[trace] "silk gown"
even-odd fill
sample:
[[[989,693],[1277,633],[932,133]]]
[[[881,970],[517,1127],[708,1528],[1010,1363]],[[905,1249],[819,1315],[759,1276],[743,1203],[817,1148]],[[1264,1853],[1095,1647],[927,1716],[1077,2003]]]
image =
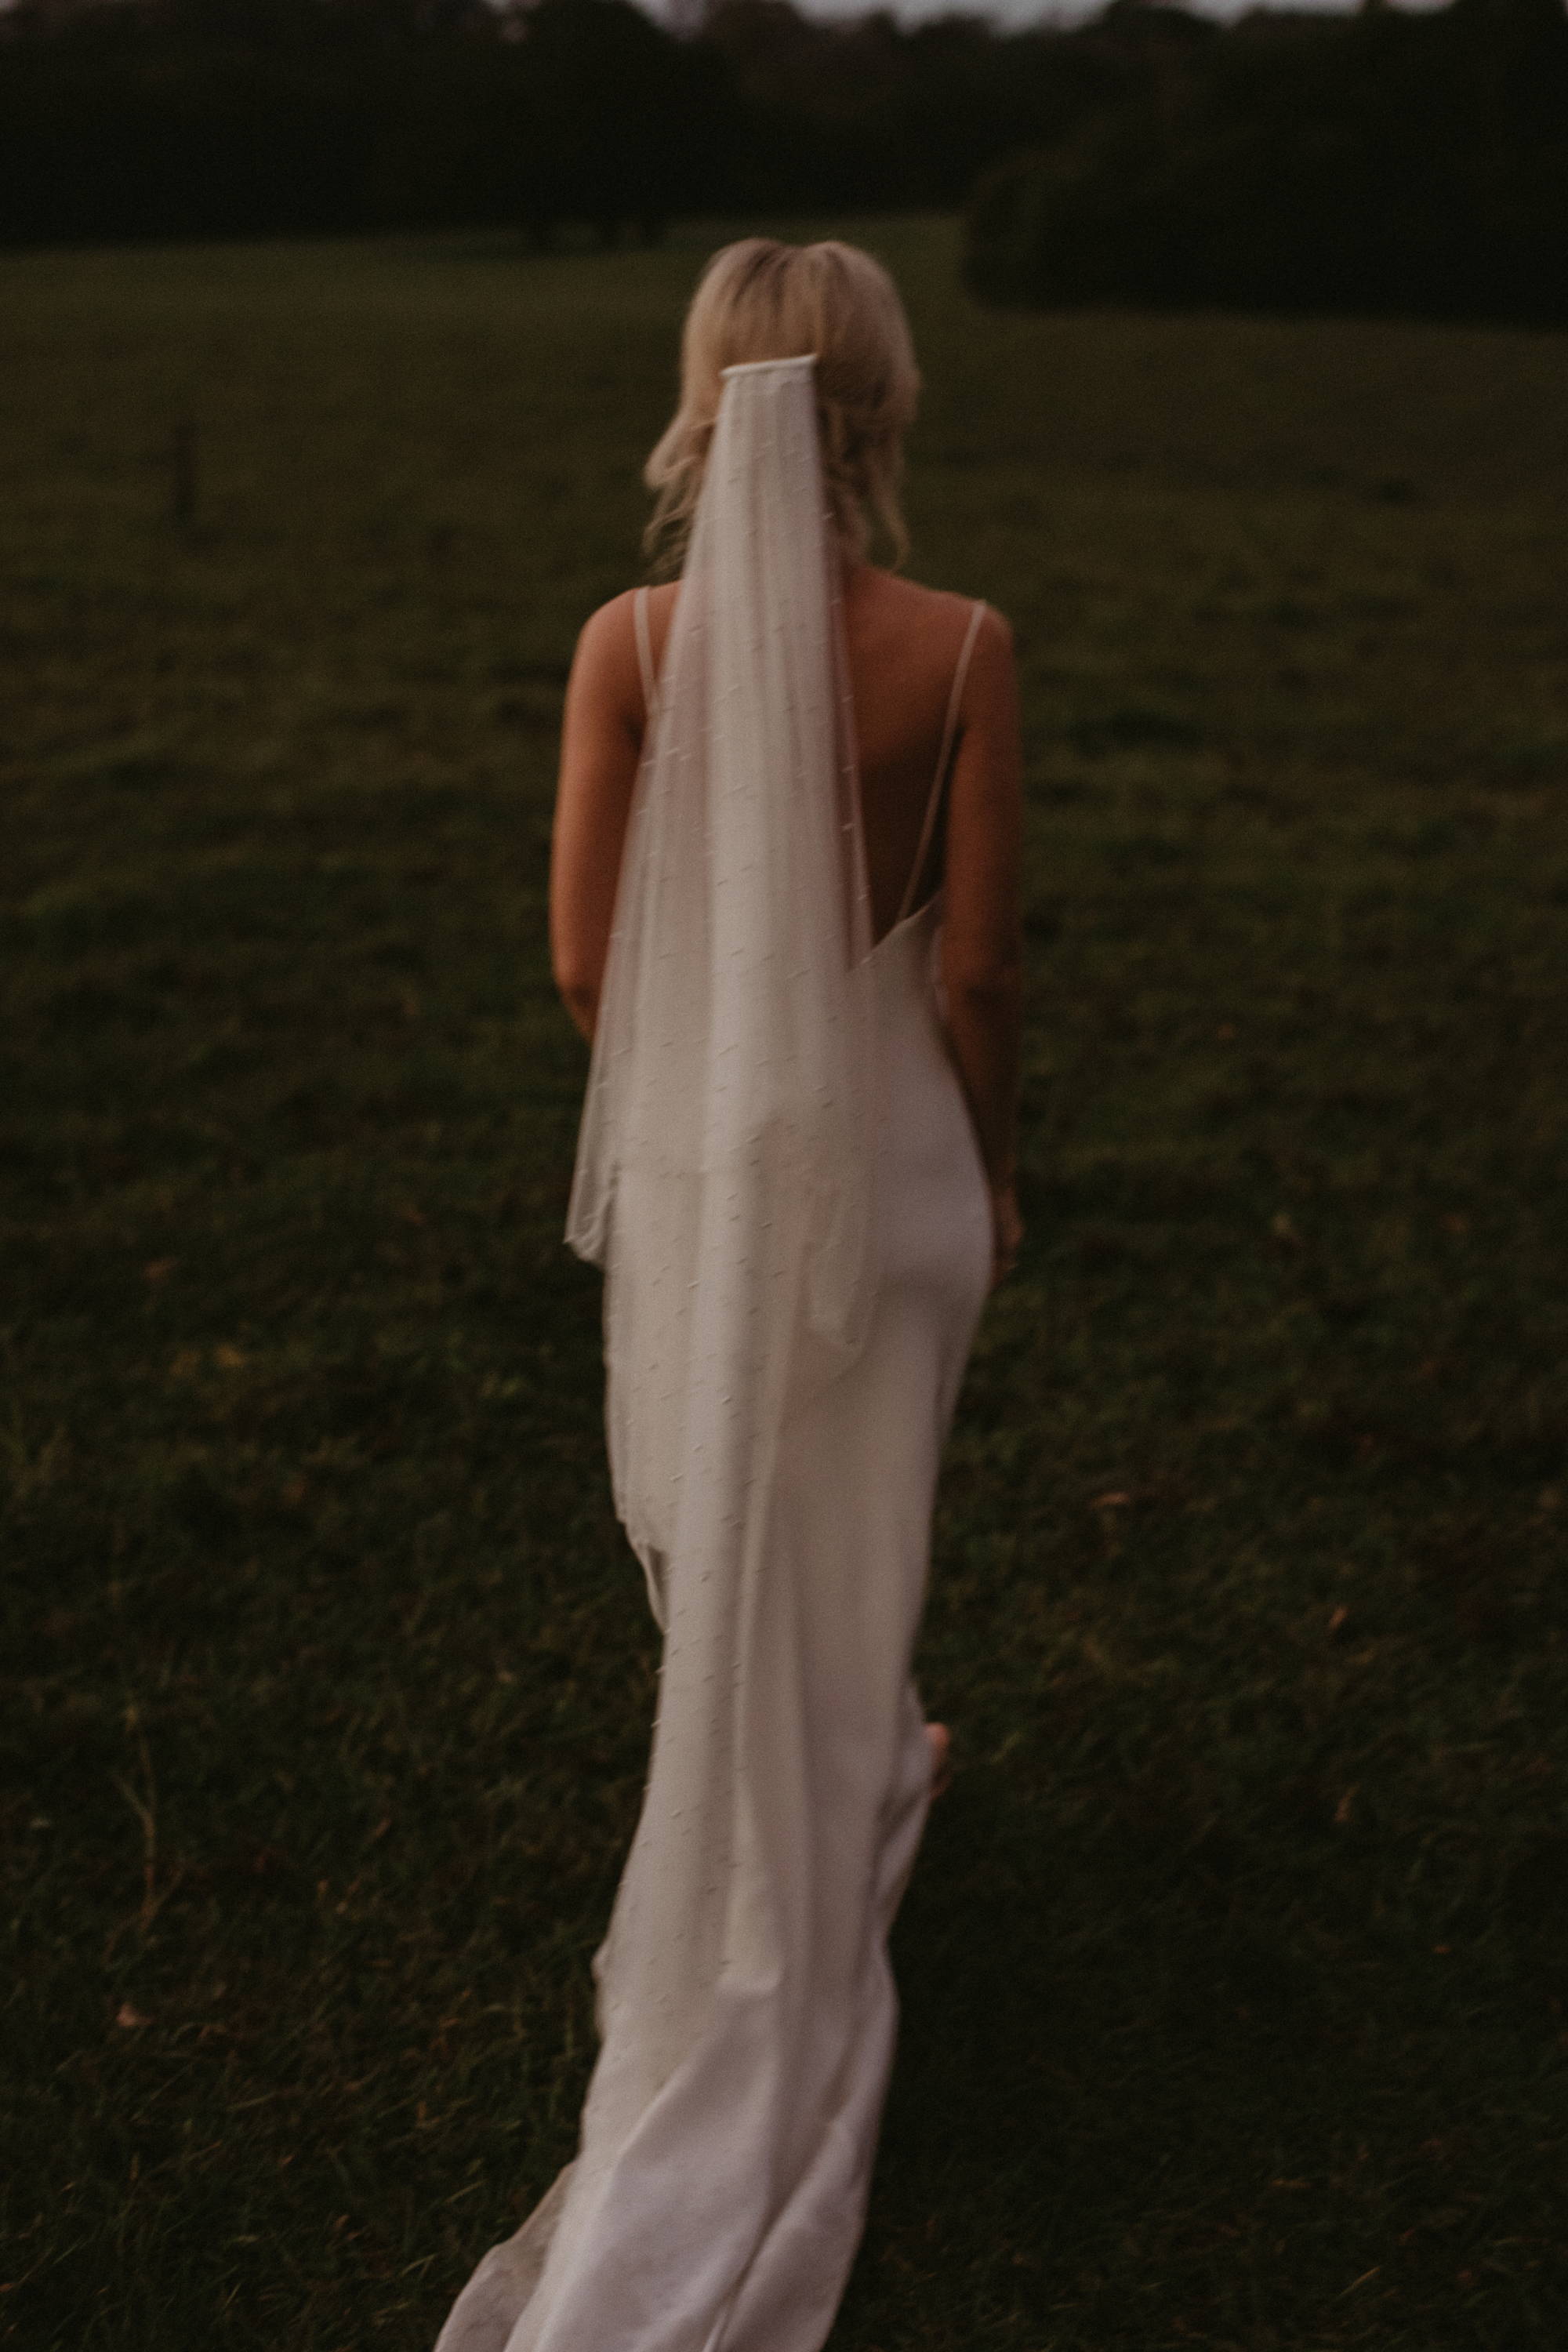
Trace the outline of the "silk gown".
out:
[[[594,1959],[601,2050],[584,2111],[579,2152],[517,2233],[485,2255],[447,2319],[436,2352],[818,2352],[832,2325],[859,2239],[894,2044],[897,2005],[886,1940],[925,1824],[933,1762],[910,1666],[927,1584],[931,1513],[940,1460],[991,1274],[993,1234],[988,1185],[941,1018],[936,971],[941,896],[910,910],[941,805],[964,673],[983,607],[975,606],[952,688],[944,739],[900,918],[871,950],[881,1064],[877,1150],[878,1286],[867,1339],[852,1364],[784,1422],[772,1485],[765,1566],[731,1659],[681,1665],[668,1631],[648,1788],[606,1937]],[[662,1722],[678,1706],[696,1710],[725,1674],[747,1695],[703,1769],[739,1779],[748,1834],[714,1866],[705,1789],[662,1755]],[[693,1924],[719,1906],[728,1922],[721,1965]],[[655,695],[643,604],[637,630],[650,709]]]

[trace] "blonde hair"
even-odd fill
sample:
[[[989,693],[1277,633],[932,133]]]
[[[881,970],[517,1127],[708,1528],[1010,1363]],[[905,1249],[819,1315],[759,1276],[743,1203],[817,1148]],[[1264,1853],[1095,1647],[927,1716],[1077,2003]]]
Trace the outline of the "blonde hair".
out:
[[[645,536],[645,550],[670,570],[679,564],[700,489],[726,366],[815,353],[822,453],[827,489],[840,540],[851,556],[865,555],[873,526],[880,526],[899,562],[908,551],[908,535],[899,502],[903,435],[913,416],[921,383],[909,328],[898,290],[886,269],[862,249],[833,240],[796,247],[770,238],[750,237],[723,247],[710,259],[689,306],[682,336],[680,400],[675,415],[647,462],[644,478],[658,500]]]

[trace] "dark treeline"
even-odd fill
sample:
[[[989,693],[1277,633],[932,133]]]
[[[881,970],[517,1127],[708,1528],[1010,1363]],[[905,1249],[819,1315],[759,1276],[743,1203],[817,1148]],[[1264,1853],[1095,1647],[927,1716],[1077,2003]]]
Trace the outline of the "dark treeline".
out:
[[[997,300],[1198,303],[1412,311],[1558,321],[1568,318],[1568,20],[1563,0],[1461,0],[1419,14],[1376,4],[1338,16],[1257,10],[1229,26],[1147,0],[1116,0],[1088,24],[1004,31],[973,16],[902,27],[887,13],[825,25],[782,0],[691,0],[679,34],[623,0],[24,0],[0,16],[0,242],[514,224],[544,240],[564,223],[651,237],[674,212],[731,208],[970,206],[967,270],[974,289]]]
[[[1339,19],[1258,11],[1177,59],[1159,85],[1080,124],[1065,138],[1000,163],[982,182],[970,206],[966,274],[973,289],[994,299],[1052,304],[1102,302],[1420,315],[1568,325],[1568,18],[1561,0],[1457,0],[1420,15],[1373,4]]]
[[[670,209],[709,201],[728,130],[721,69],[620,0],[548,0],[525,14],[458,0],[23,0],[0,31],[0,236],[9,241],[369,229],[517,220],[545,233],[554,221],[576,215],[611,228],[658,221]]]
[[[0,240],[28,241],[517,222],[543,236],[562,221],[585,221],[605,235],[651,233],[673,212],[740,206],[954,206],[984,169],[1012,151],[1060,140],[1095,114],[1137,100],[1204,32],[1178,11],[1118,0],[1099,21],[1066,33],[1039,28],[1006,35],[969,16],[903,29],[886,13],[835,26],[803,17],[786,0],[715,0],[680,37],[622,0],[25,0],[0,18]]]

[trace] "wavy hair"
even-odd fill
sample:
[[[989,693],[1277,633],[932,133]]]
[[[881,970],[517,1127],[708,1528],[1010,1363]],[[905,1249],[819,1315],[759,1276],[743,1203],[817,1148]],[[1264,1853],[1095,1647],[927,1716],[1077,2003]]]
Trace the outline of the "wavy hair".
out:
[[[645,466],[645,480],[657,498],[644,548],[660,571],[678,570],[698,499],[721,396],[722,370],[730,365],[808,354],[816,355],[819,427],[826,479],[840,541],[851,557],[863,557],[878,527],[900,563],[910,544],[899,499],[903,436],[914,415],[921,383],[903,304],[889,273],[863,249],[833,240],[799,247],[753,236],[721,247],[708,263],[689,307],[682,333],[680,404]]]

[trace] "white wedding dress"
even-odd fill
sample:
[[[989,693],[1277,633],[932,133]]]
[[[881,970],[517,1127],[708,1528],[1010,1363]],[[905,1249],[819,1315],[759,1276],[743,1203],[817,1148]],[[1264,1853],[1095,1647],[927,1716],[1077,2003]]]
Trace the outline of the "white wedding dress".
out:
[[[659,1329],[681,1310],[668,1286],[670,1215],[658,1173],[621,1173],[607,1312],[612,1465],[666,1639],[648,1786],[606,1937],[594,1961],[601,2043],[576,2156],[518,2232],[486,2254],[450,2312],[436,2352],[820,2352],[860,2238],[898,2013],[886,1940],[926,1819],[932,1760],[910,1665],[925,1591],[937,1469],[992,1267],[991,1203],[972,1124],[941,1024],[936,973],[939,899],[900,918],[854,967],[871,1044],[869,1275],[852,1346],[775,1390],[739,1346],[717,1391],[702,1387],[703,1330],[669,1349],[682,1371],[658,1398]],[[732,1181],[721,1213],[771,1233],[788,1220],[791,1188],[764,1165],[752,1194]],[[679,1458],[662,1520],[656,1500],[633,1508],[647,1413]],[[963,649],[906,908],[927,862],[979,606]],[[613,1336],[645,1315],[648,1339],[629,1396]],[[748,1334],[759,1319],[758,1291],[742,1282],[736,1313]],[[640,604],[638,631],[650,714],[657,698]]]

